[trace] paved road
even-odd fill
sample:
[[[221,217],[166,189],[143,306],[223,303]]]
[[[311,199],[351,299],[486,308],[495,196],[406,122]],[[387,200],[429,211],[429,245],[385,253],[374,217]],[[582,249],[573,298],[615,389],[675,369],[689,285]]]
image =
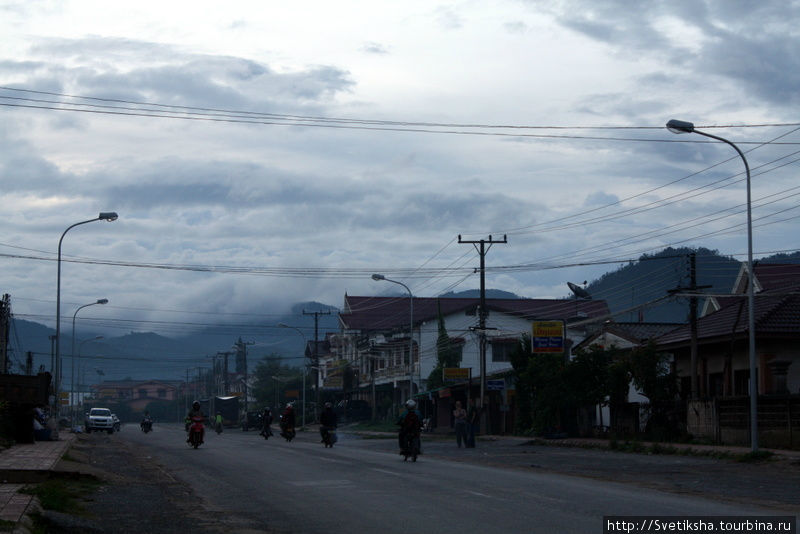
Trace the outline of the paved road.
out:
[[[118,436],[135,444],[138,453],[166,467],[171,476],[188,482],[207,507],[224,517],[232,531],[263,530],[309,534],[334,532],[379,532],[383,534],[415,532],[460,533],[556,532],[571,533],[602,532],[603,515],[775,515],[774,511],[673,494],[628,485],[554,474],[452,461],[425,455],[416,463],[405,463],[386,441],[341,439],[334,449],[325,449],[313,433],[301,433],[291,444],[279,439],[262,440],[253,432],[227,431],[219,436],[211,433],[200,450],[189,449],[180,426],[159,425],[147,436],[131,425]]]

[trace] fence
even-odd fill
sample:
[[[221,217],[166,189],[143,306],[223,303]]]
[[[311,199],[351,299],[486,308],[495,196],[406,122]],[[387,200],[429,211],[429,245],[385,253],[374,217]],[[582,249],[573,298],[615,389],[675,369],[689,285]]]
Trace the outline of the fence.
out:
[[[688,431],[695,436],[711,440],[716,443],[745,445],[750,443],[750,397],[733,397],[703,401],[692,401],[688,403],[687,423]],[[800,449],[800,395],[774,395],[758,397],[758,437],[760,446],[766,448]]]

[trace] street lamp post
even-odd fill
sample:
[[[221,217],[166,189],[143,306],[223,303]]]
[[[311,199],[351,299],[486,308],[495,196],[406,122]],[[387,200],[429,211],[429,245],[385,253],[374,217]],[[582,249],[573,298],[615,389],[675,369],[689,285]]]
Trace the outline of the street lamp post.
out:
[[[732,142],[724,138],[695,129],[694,123],[672,119],[666,125],[667,129],[674,133],[694,133],[723,142],[734,148],[744,163],[746,174],[746,185],[747,241],[748,255],[747,259],[748,281],[747,295],[748,303],[748,317],[750,392],[751,448],[752,452],[756,452],[758,448],[757,404],[758,386],[756,374],[755,324],[753,253],[752,222],[751,191],[751,178],[749,165],[743,152]]]
[[[103,305],[108,303],[108,299],[102,298],[104,299],[99,299],[94,302],[78,307],[73,316],[72,326],[71,351],[71,372],[70,395],[71,403],[74,402],[75,387],[75,329],[76,317],[79,311],[84,308],[95,305]],[[75,424],[75,411],[73,406],[73,427]]]
[[[409,398],[413,397],[413,296],[411,291],[408,286],[401,282],[387,278],[381,274],[372,274],[372,279],[376,281],[385,281],[394,283],[403,286],[407,291],[409,296],[410,310],[409,335]],[[420,376],[420,383],[417,384],[418,392],[421,382],[421,375]],[[421,373],[421,362],[420,360],[419,371]]]
[[[61,269],[62,243],[64,238],[68,231],[77,226],[101,220],[109,222],[115,221],[118,217],[117,212],[101,212],[97,218],[83,221],[74,224],[68,227],[62,234],[59,240],[58,246],[57,265],[57,296],[55,353],[56,365],[57,365],[55,382],[56,414],[60,413],[60,397],[62,366],[60,351],[60,304],[61,282]]]
[[[302,413],[301,418],[302,428],[305,429],[306,419],[306,379],[307,369],[305,359],[305,350],[307,346],[307,341],[305,336],[299,328],[293,327],[283,323],[279,323],[277,327],[293,329],[300,334],[304,341],[303,348],[304,352],[303,357],[302,391],[302,398],[301,402],[302,406]]]

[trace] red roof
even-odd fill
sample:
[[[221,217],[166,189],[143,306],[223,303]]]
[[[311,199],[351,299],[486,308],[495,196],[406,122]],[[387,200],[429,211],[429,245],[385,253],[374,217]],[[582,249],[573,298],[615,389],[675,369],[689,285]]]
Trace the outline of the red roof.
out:
[[[407,327],[410,321],[410,297],[363,297],[346,295],[344,308],[339,315],[342,328],[356,330],[383,330]],[[527,299],[486,299],[487,310],[515,315],[531,320],[539,319],[546,320],[568,319],[580,315],[582,319],[607,317],[610,313],[605,300]],[[477,323],[477,308],[480,302],[479,298],[435,298],[413,297],[413,323],[438,319],[439,309],[444,316],[460,312],[475,313]]]
[[[772,294],[763,292],[755,295],[755,331],[758,336],[767,335],[771,337],[788,337],[797,338],[800,334],[800,292]],[[716,312],[706,315],[698,320],[698,339],[712,341],[718,339],[744,336],[748,330],[748,299],[744,295],[737,298],[735,303],[728,305]],[[656,339],[659,345],[687,343],[690,339],[690,330],[688,325]]]

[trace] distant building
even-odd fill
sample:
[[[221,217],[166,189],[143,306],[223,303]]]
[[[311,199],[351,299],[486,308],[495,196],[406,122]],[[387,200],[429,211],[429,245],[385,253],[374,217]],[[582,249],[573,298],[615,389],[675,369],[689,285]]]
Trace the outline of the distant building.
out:
[[[155,401],[169,402],[178,400],[183,382],[178,381],[138,380],[123,380],[119,381],[104,381],[93,387],[96,392],[94,396],[98,401],[108,401],[120,404],[125,404],[133,412],[143,412],[148,404]]]

